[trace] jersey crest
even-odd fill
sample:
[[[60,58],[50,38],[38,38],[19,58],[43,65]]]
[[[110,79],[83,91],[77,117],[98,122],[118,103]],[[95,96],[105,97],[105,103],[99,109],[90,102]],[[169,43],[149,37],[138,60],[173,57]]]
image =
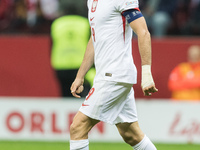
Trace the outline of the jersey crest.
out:
[[[91,11],[93,14],[96,10],[97,4],[98,4],[98,0],[93,0]]]

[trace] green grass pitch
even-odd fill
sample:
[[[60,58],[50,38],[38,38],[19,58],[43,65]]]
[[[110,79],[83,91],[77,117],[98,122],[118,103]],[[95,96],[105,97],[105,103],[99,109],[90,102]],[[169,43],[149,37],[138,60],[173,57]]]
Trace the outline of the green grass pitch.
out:
[[[10,141],[0,141],[0,150],[69,150],[69,143],[67,142],[32,142]],[[90,145],[90,150],[132,150],[132,148],[128,145],[124,143],[97,143],[91,142]],[[155,144],[158,150],[200,150],[200,143],[199,145],[195,144]]]

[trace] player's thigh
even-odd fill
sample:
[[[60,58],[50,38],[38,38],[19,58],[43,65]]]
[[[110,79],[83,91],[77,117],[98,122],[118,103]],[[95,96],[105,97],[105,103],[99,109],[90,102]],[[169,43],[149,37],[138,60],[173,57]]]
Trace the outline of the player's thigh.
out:
[[[89,117],[79,111],[78,111],[74,118],[72,123],[70,127],[70,136],[72,140],[86,139],[88,135],[88,133],[92,128],[95,125],[100,121],[98,120],[96,120]]]
[[[131,123],[122,123],[116,124],[116,126],[120,134],[124,139],[124,140],[129,139],[131,139],[137,142],[137,141],[141,141],[144,137],[144,134],[140,128],[138,122],[135,122]]]

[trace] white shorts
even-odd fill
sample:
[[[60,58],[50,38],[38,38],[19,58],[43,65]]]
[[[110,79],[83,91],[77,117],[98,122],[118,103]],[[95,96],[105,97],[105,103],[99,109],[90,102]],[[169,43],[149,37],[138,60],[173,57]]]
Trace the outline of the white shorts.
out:
[[[110,124],[114,124],[128,122],[134,122],[138,120],[137,118],[137,114],[135,102],[134,93],[132,86],[132,84],[114,82],[110,81],[99,81],[93,84],[93,86],[85,100],[79,110],[81,112],[87,116],[94,119],[109,123]]]

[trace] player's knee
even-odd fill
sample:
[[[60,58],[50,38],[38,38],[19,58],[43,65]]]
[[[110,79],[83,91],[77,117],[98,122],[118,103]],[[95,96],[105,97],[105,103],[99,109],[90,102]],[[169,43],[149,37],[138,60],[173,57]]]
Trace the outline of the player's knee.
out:
[[[123,138],[126,143],[132,146],[133,146],[140,142],[141,138],[132,134],[128,132],[124,132],[122,135]]]
[[[78,140],[82,138],[80,134],[78,133],[80,133],[79,128],[76,124],[72,123],[70,126],[70,139],[73,140]]]
[[[77,121],[73,121],[73,122],[70,126],[70,136],[71,140],[75,140],[86,139],[88,134],[88,129],[84,126],[85,125],[81,123],[83,122]]]

